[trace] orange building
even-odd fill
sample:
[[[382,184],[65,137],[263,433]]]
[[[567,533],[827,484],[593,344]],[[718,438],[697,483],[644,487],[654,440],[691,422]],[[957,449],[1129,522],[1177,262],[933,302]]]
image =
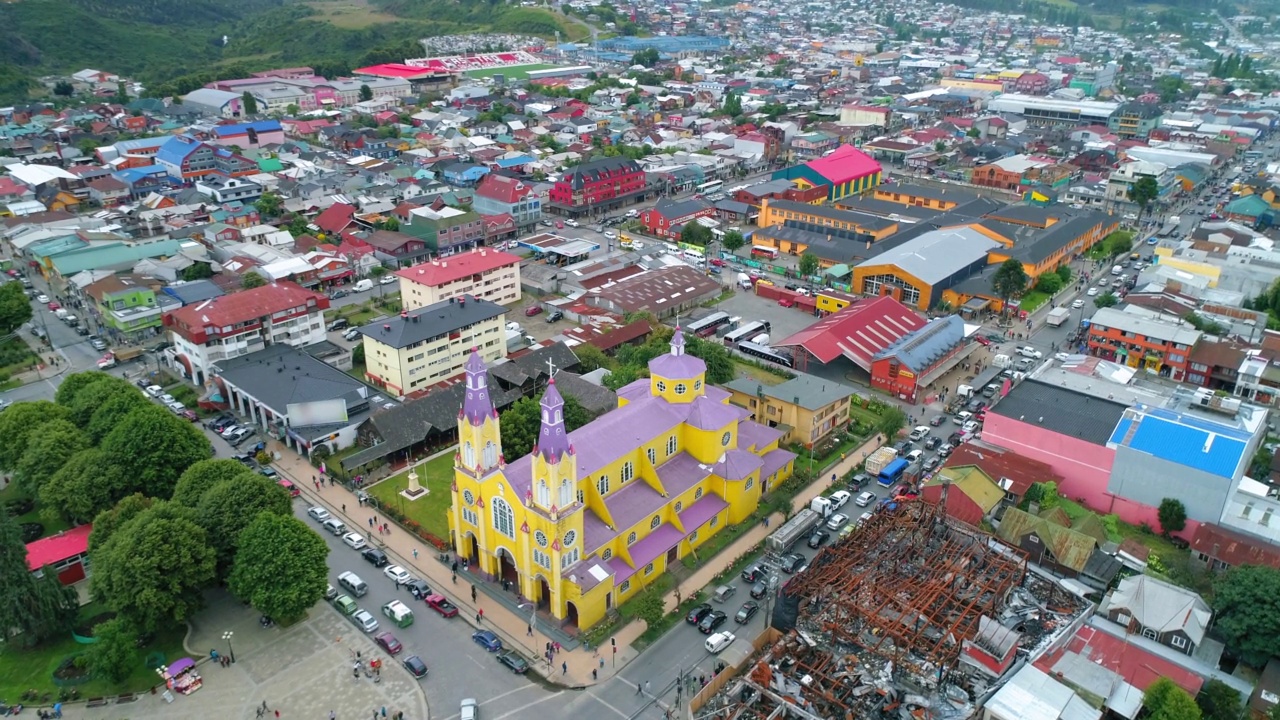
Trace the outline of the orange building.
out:
[[[1166,322],[1113,308],[1104,308],[1097,311],[1091,319],[1088,338],[1088,350],[1090,354],[1134,368],[1141,369],[1178,382],[1185,381],[1192,351],[1203,333],[1187,325]]]

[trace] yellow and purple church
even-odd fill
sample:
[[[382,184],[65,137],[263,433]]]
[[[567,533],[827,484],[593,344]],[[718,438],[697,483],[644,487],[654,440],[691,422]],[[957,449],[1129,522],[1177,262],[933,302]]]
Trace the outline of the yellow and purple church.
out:
[[[457,550],[490,579],[510,581],[520,594],[564,623],[589,628],[725,527],[745,521],[757,508],[763,493],[791,476],[795,454],[778,447],[784,432],[746,419],[750,412],[729,403],[729,392],[705,384],[706,363],[686,353],[682,332],[677,328],[667,353],[649,362],[650,375],[618,390],[619,406],[572,433],[565,430],[564,401],[552,380],[541,401],[541,428],[531,454],[508,463],[502,455],[498,415],[490,399],[485,364],[474,351],[466,364],[465,397],[459,415],[459,441],[449,522]]]

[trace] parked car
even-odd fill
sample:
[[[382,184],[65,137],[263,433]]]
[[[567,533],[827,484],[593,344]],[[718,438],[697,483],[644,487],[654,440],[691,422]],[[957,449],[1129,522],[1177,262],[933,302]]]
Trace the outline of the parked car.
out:
[[[368,562],[376,567],[381,568],[387,565],[389,561],[387,555],[381,550],[374,548],[367,548],[362,553],[362,557]]]
[[[371,633],[377,630],[379,626],[377,619],[370,613],[366,610],[360,609],[351,616],[352,621],[366,633]]]
[[[533,305],[526,308],[524,314],[530,317],[535,316],[543,312],[543,308],[538,305]]]
[[[799,553],[790,553],[782,557],[780,567],[785,573],[792,574],[804,570],[807,566],[807,562],[805,556]]]
[[[941,463],[940,459],[935,456],[926,459],[922,465],[922,468],[926,473],[934,471]]]
[[[940,438],[936,436],[932,436],[927,439],[924,445],[925,449],[929,450],[933,450],[939,446],[942,442]]]
[[[149,396],[153,398],[159,397],[163,392],[163,388],[158,385],[151,385],[145,388],[145,393]]]
[[[350,324],[348,320],[344,318],[338,318],[330,322],[327,327],[327,331],[332,332],[348,328]]]
[[[502,641],[492,631],[486,630],[478,630],[472,634],[473,641],[489,652],[497,652],[503,649]]]
[[[400,585],[406,585],[413,580],[412,576],[402,567],[398,565],[388,565],[382,570],[385,576]]]
[[[388,653],[393,656],[401,652],[403,647],[400,642],[392,633],[384,631],[376,634],[374,638],[375,643],[382,647]]]
[[[836,513],[830,517],[826,525],[830,530],[837,530],[845,524],[849,519],[847,515],[842,513]]]
[[[367,546],[367,542],[365,538],[361,533],[352,531],[346,534],[342,538],[343,543],[354,550],[361,550]]]
[[[252,428],[246,427],[240,427],[227,439],[229,444],[233,447],[237,447],[241,444],[249,439],[253,435],[254,431]]]
[[[564,316],[562,311],[558,310],[554,310],[547,316],[546,321],[548,323],[553,323],[563,319]]]
[[[411,578],[408,582],[402,583],[402,587],[408,590],[413,597],[418,600],[423,600],[433,593],[425,581],[415,578]]]
[[[361,338],[362,334],[358,328],[350,328],[342,336],[344,340],[353,342]]]
[[[749,583],[753,583],[766,575],[762,567],[756,564],[753,564],[744,569],[741,573],[741,576],[743,580]]]
[[[868,491],[861,493],[855,501],[855,505],[859,507],[866,507],[875,501],[876,497],[874,494]]]
[[[317,506],[307,509],[307,515],[318,522],[323,522],[330,519],[331,516],[327,509]]]
[[[735,622],[738,624],[744,624],[750,621],[759,609],[759,605],[754,601],[748,601],[744,603],[735,616]]]
[[[832,493],[828,498],[833,509],[839,509],[849,502],[852,497],[850,492],[846,490],[839,490]]]
[[[1040,351],[1035,349],[1030,346],[1024,346],[1017,349],[1016,353],[1026,358],[1039,359],[1043,357],[1043,353]]]
[[[712,606],[708,603],[704,603],[692,608],[686,616],[686,622],[693,625],[697,625],[703,619],[713,610]]]
[[[937,427],[943,424],[946,419],[946,415],[936,415],[929,420],[929,425],[933,427]]]
[[[379,281],[379,285],[387,285],[395,283],[399,280],[395,275],[384,275]]]
[[[818,549],[829,539],[830,533],[821,529],[817,529],[808,537],[807,545],[812,549]]]
[[[416,678],[419,679],[426,677],[428,673],[428,669],[425,663],[417,655],[406,657],[402,662],[403,666]]]
[[[705,649],[712,654],[717,654],[733,642],[737,638],[731,632],[719,632],[708,637],[704,644]]]
[[[437,594],[430,594],[425,597],[425,601],[426,605],[436,611],[444,618],[451,618],[457,616],[459,611],[457,607],[452,605],[448,600],[441,595]]]
[[[499,663],[507,667],[517,674],[523,674],[527,672],[529,668],[529,663],[519,654],[510,650],[506,650],[497,654],[496,658]]]

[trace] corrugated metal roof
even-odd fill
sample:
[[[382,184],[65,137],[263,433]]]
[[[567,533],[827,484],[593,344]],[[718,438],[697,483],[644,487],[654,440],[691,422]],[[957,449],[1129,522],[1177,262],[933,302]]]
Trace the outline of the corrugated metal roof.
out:
[[[1230,426],[1217,424],[1207,419],[1184,415],[1157,408],[1135,408],[1128,411],[1112,433],[1109,442],[1221,477],[1233,478],[1246,459],[1250,437],[1247,432]]]
[[[893,266],[929,285],[938,284],[968,266],[985,258],[990,250],[1002,246],[997,241],[968,226],[959,226],[927,232],[907,242],[860,263],[858,267]]]
[[[910,333],[875,355],[873,361],[889,357],[897,357],[901,364],[918,373],[925,371],[964,340],[964,322],[957,314],[948,317],[934,319],[924,327]]]

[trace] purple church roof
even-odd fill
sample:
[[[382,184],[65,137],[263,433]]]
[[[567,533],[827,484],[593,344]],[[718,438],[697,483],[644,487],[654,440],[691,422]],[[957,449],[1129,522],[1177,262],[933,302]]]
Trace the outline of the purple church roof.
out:
[[[679,518],[686,532],[692,532],[698,529],[712,517],[728,507],[728,502],[713,494],[706,494],[679,514]]]
[[[761,459],[747,450],[733,449],[727,451],[717,463],[712,467],[714,474],[726,480],[737,481],[745,479],[753,472],[761,467],[763,463]]]
[[[675,546],[683,539],[684,535],[680,530],[668,523],[664,523],[630,547],[629,551],[632,561],[638,568],[642,568]]]
[[[686,452],[681,452],[656,468],[658,478],[666,492],[673,497],[681,494],[709,475],[711,471]]]
[[[554,377],[549,383],[541,401],[542,421],[537,443],[536,450],[549,463],[558,463],[561,457],[570,451],[570,441],[565,429],[563,414],[564,400],[556,388]]]
[[[648,365],[651,374],[670,379],[686,379],[692,381],[695,377],[705,374],[706,370],[705,362],[699,358],[689,355],[677,355],[665,354],[652,359]]]
[[[486,417],[493,415],[495,411],[490,398],[487,383],[488,379],[485,365],[476,348],[473,349],[465,365],[466,383],[466,390],[461,412],[474,427],[482,424]]]
[[[733,405],[722,404],[705,397],[699,397],[691,405],[691,409],[687,418],[688,424],[700,430],[717,430],[737,420],[747,417],[749,413],[746,409]]]

